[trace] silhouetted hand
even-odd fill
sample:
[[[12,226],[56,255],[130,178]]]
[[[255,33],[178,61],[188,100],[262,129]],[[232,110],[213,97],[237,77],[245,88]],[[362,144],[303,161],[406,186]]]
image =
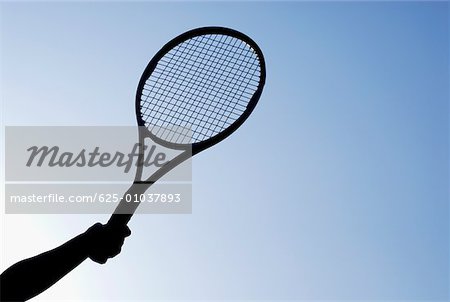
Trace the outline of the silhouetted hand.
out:
[[[131,232],[129,228],[125,225],[117,226],[112,226],[107,224],[103,225],[100,223],[96,223],[85,232],[87,243],[87,249],[88,257],[92,260],[98,263],[103,264],[109,259],[117,255],[121,252],[121,248],[123,244],[126,237],[130,236]]]

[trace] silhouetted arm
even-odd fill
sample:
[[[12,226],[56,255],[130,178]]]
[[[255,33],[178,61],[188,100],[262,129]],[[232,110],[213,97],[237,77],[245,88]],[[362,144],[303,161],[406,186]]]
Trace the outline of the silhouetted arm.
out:
[[[85,234],[81,234],[62,245],[50,251],[45,252],[37,256],[23,260],[13,265],[1,274],[1,301],[24,301],[31,298],[44,291],[64,276],[88,257]]]
[[[129,227],[114,228],[97,223],[86,231],[62,245],[54,249],[28,259],[23,260],[13,265],[3,272],[0,277],[1,301],[25,301],[35,296],[44,291],[63,277],[87,258],[89,257],[93,260],[99,263],[105,263],[107,259],[113,257],[119,253],[125,237],[130,235]]]

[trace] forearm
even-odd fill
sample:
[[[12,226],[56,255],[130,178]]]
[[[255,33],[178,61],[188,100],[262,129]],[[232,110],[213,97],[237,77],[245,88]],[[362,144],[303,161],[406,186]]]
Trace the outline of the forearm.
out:
[[[1,295],[1,301],[25,301],[35,296],[44,291],[63,277],[87,258],[88,256],[86,240],[86,235],[83,233],[60,246],[52,250],[48,251],[36,256],[19,262],[11,266],[4,272],[0,275]]]

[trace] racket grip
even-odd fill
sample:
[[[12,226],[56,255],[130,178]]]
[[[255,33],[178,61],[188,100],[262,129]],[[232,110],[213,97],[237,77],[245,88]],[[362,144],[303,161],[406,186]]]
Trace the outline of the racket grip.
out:
[[[109,225],[116,226],[120,226],[127,225],[140,203],[138,198],[136,198],[146,191],[153,183],[149,182],[145,183],[141,182],[135,182],[127,191],[122,198],[120,202],[111,216],[107,223]]]
[[[112,214],[110,218],[107,223],[108,225],[115,226],[120,226],[127,225],[129,221],[130,221],[133,214]]]

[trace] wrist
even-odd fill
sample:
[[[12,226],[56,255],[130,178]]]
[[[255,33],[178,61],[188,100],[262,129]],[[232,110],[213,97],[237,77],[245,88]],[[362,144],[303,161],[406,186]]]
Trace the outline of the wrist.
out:
[[[81,235],[82,245],[87,256],[90,257],[92,253],[93,247],[96,246],[100,233],[102,229],[102,224],[100,223],[95,223],[83,233]]]

